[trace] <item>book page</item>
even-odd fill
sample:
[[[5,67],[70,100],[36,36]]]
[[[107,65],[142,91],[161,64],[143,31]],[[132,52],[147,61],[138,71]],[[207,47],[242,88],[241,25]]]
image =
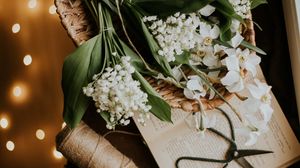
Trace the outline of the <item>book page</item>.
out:
[[[172,119],[175,124],[165,123],[160,121],[155,116],[151,116],[151,120],[148,120],[147,125],[144,127],[137,123],[137,125],[159,166],[165,168],[170,168],[175,167],[175,161],[180,157],[184,156],[201,157],[217,159],[224,159],[229,145],[224,139],[209,131],[205,131],[205,137],[201,137],[197,131],[190,127],[187,123],[188,113],[178,109],[172,109]],[[243,137],[236,134],[236,142],[239,149],[257,149],[273,151],[275,153],[254,156],[244,157],[255,167],[285,167],[300,157],[300,146],[277,101],[272,93],[272,105],[274,112],[271,120],[269,123],[269,131],[258,138],[258,140],[256,144],[252,146],[244,146],[246,139]],[[224,116],[217,110],[206,111],[208,116],[215,115],[217,119],[217,123],[214,128],[230,137],[230,130],[228,122]],[[179,167],[182,168],[201,167],[210,168],[216,168],[223,167],[223,164],[217,163],[212,163],[197,161],[184,161],[186,160],[180,162]],[[230,117],[235,128],[242,127],[242,124],[226,104],[220,106]],[[241,101],[236,97],[233,97],[229,102],[241,112],[245,111],[244,107],[241,105]],[[228,166],[230,168],[236,168],[241,167],[233,160]],[[260,80],[264,80],[260,70]]]

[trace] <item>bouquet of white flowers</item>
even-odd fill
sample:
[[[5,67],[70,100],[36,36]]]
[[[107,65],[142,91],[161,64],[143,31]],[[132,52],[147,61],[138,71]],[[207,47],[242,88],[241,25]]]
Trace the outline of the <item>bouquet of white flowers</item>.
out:
[[[171,115],[171,107],[178,108],[194,113],[195,128],[202,133],[212,125],[213,119],[207,118],[206,110],[215,108],[225,102],[245,125],[245,128],[237,128],[238,132],[249,137],[248,145],[254,144],[258,136],[265,132],[273,111],[270,105],[271,101],[270,91],[271,87],[256,79],[254,84],[245,82],[245,77],[249,75],[255,78],[257,68],[261,60],[257,54],[265,55],[265,52],[255,46],[253,24],[250,10],[267,1],[261,0],[140,0],[84,0],[76,1],[80,14],[76,15],[68,13],[67,8],[62,5],[58,5],[58,11],[61,15],[64,25],[69,29],[69,33],[78,45],[82,44],[71,54],[67,58],[64,63],[62,83],[64,94],[64,118],[67,124],[73,128],[79,123],[90,102],[94,103],[98,112],[106,122],[108,129],[114,129],[118,125],[129,125],[131,117],[136,116],[141,124],[145,125],[151,113],[164,122],[172,122]],[[237,95],[249,110],[246,114],[242,114],[227,101],[233,95]],[[246,89],[250,92],[249,97],[243,97],[238,94]],[[57,0],[55,4],[63,4],[65,0]],[[74,22],[74,17],[79,18],[80,22]],[[89,11],[83,14],[82,10]]]

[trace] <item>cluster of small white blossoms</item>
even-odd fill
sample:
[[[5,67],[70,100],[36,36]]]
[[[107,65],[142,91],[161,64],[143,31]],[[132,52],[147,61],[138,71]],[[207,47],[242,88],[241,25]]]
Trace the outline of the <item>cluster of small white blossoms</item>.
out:
[[[95,106],[97,107],[97,112],[109,112],[110,116],[109,121],[106,125],[108,129],[114,129],[116,125],[128,125],[130,122],[130,117],[133,117],[138,112],[138,120],[141,124],[145,124],[145,119],[150,117],[149,113],[148,113],[152,106],[147,105],[148,100],[147,98],[147,94],[143,92],[140,88],[140,82],[133,79],[132,74],[135,70],[133,66],[129,62],[131,57],[125,56],[121,58],[121,63],[116,65],[112,68],[110,67],[106,68],[104,74],[98,74],[93,77],[93,82],[89,83],[88,86],[83,88],[83,93],[89,97],[92,97],[95,102]]]
[[[212,66],[211,63],[206,64],[207,61],[212,61],[207,59],[211,55],[212,45],[213,40],[218,38],[220,33],[220,28],[216,25],[211,25],[205,22],[201,21],[199,15],[204,16],[210,16],[215,10],[214,6],[207,5],[196,13],[182,14],[178,12],[173,15],[168,17],[164,20],[157,18],[157,16],[145,16],[143,19],[144,22],[150,23],[149,29],[160,46],[160,50],[158,50],[158,54],[165,57],[168,62],[174,61],[176,55],[181,55],[185,51],[191,52],[193,64],[203,64],[208,66]],[[215,59],[218,57],[210,57]],[[217,61],[213,60],[214,64]],[[202,63],[203,57],[204,59]]]
[[[251,2],[248,0],[229,0],[229,1],[232,5],[236,13],[244,19],[248,19],[250,18]]]
[[[152,23],[149,28],[151,32],[154,36],[158,43],[161,49],[158,51],[158,55],[165,56],[168,62],[175,61],[175,55],[179,55],[183,53],[184,50],[189,50],[195,47],[196,43],[198,43],[199,39],[194,37],[197,36],[196,30],[200,24],[200,20],[195,13],[190,14],[186,15],[187,14],[180,14],[179,12],[171,16],[170,16],[164,21],[161,19],[159,19],[155,16],[145,16],[143,19],[144,22],[150,22]]]

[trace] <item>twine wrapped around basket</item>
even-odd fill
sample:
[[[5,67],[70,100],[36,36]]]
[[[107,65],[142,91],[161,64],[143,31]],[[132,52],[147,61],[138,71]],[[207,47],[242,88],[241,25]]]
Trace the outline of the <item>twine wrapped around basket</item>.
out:
[[[96,35],[96,27],[91,19],[83,1],[84,0],[54,0],[57,7],[57,13],[59,14],[62,23],[71,38],[78,47],[80,45],[91,38]],[[148,81],[152,86],[163,98],[166,101],[174,108],[180,108],[184,110],[184,111],[193,112],[199,111],[199,107],[198,103],[194,100],[187,99],[183,94],[183,90],[177,87],[166,82],[149,77],[146,77]],[[243,27],[242,34],[246,41],[250,42],[251,44],[255,45],[255,34],[252,20],[249,19],[244,21],[246,26]],[[219,106],[225,102],[220,97],[216,97],[210,100],[207,98],[201,98],[201,101],[204,107],[204,109],[209,110]],[[217,89],[223,96],[227,100],[231,98],[233,94],[228,92],[224,87],[218,87]]]

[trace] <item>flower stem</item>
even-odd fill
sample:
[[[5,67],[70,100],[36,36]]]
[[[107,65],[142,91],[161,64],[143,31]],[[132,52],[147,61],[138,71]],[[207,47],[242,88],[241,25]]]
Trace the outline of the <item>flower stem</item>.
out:
[[[236,115],[241,122],[243,122],[243,120],[240,113],[225,99],[223,95],[214,88],[211,83],[207,80],[203,74],[204,73],[198,70],[198,69],[193,66],[188,64],[188,65],[193,71],[197,73],[198,76],[199,74],[199,76],[209,87],[211,89],[225,102]]]
[[[118,15],[120,19],[123,31],[129,43],[133,49],[140,58],[144,64],[147,70],[148,70],[153,73],[156,73],[156,71],[152,70],[142,56],[133,43],[130,38],[127,32],[124,22],[123,17],[121,13],[119,2],[119,0],[115,0],[117,8]]]

